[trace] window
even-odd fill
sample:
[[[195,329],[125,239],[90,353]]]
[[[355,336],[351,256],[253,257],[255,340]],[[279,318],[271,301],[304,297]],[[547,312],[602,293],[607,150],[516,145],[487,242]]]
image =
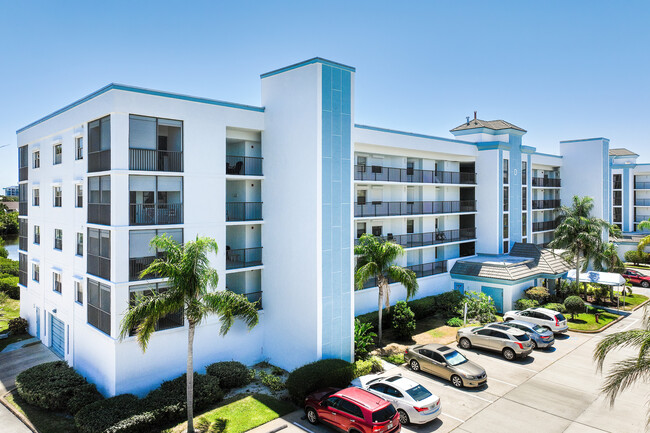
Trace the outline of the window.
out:
[[[75,160],[79,160],[83,159],[83,137],[80,136],[75,138]]]
[[[503,159],[503,182],[504,184],[508,184],[509,182],[509,171],[508,167],[509,161],[508,159]]]
[[[19,232],[18,236],[19,238],[19,249],[24,251],[28,251],[28,219],[18,219],[18,226]]]
[[[509,243],[508,241],[504,241],[503,246],[503,253],[506,254],[509,252]]]
[[[366,224],[365,222],[363,223],[357,223],[357,238],[359,238],[364,234],[366,233]]]
[[[62,144],[55,144],[53,148],[53,165],[56,165],[61,164],[62,160]]]
[[[131,305],[135,305],[140,297],[149,296],[155,293],[164,293],[168,288],[166,283],[159,283],[157,284],[148,284],[133,286],[130,287],[129,292]],[[165,315],[155,324],[155,331],[156,331],[180,327],[184,325],[183,312],[184,311],[180,310],[179,311]],[[134,335],[133,329],[129,335]]]
[[[522,210],[527,210],[527,187],[522,187]]]
[[[33,206],[39,206],[40,204],[40,189],[38,188],[33,188],[32,193],[33,202]]]
[[[87,279],[88,298],[87,299],[87,322],[99,330],[110,336],[111,330],[111,306],[110,304],[111,290],[110,286],[91,279]]]
[[[183,229],[167,229],[165,230],[133,230],[129,232],[129,277],[131,281],[139,280],[141,272],[145,269],[158,257],[162,257],[163,251],[158,251],[150,245],[151,241],[155,236],[165,234],[179,244],[183,244]],[[155,275],[148,275],[146,279],[159,278]]]
[[[129,169],[134,170],[162,171],[183,172],[183,122],[175,120],[129,115]]]
[[[28,270],[27,255],[19,252],[19,284],[25,287],[27,287],[28,274]]]
[[[76,255],[81,256],[83,256],[83,233],[77,233],[76,251]]]
[[[76,201],[75,205],[78,209],[79,208],[83,207],[83,185],[81,184],[77,184],[76,187]]]
[[[406,232],[407,234],[411,234],[414,233],[414,220],[410,219],[409,218],[406,222]]]
[[[62,195],[61,186],[54,186],[53,189],[53,203],[54,207],[61,207],[62,205]]]
[[[522,185],[527,185],[527,163],[526,161],[522,161],[522,173],[521,171],[522,179]]]
[[[105,279],[110,281],[110,260],[111,256],[110,241],[110,231],[106,230],[88,228],[88,238],[87,271],[88,273]]]
[[[36,225],[34,225],[34,244],[40,245],[40,226]]]
[[[360,205],[365,205],[366,203],[366,197],[367,191],[365,190],[357,190],[357,204]]]
[[[28,146],[24,145],[19,148],[19,175],[18,180],[21,181],[28,180],[28,167],[29,161]]]
[[[509,227],[508,214],[504,214],[503,217],[503,238],[505,239],[509,238]]]
[[[378,237],[382,236],[383,227],[381,226],[373,226],[372,228],[372,232],[373,236],[378,236]]]
[[[75,299],[77,303],[82,304],[83,304],[83,285],[82,281],[75,281]]]
[[[28,216],[28,183],[23,183],[19,185],[19,216]]]
[[[32,167],[35,169],[40,167],[40,151],[34,151],[32,155]]]
[[[527,213],[522,213],[522,237],[528,236],[527,235]]]
[[[351,415],[362,419],[364,418],[361,409],[355,404],[346,400],[341,399],[339,403],[338,409]],[[388,388],[390,387],[385,387]]]
[[[58,272],[54,272],[52,273],[53,277],[53,291],[58,293],[62,293],[62,291],[61,274]]]
[[[111,166],[111,143],[110,116],[105,117],[94,121],[88,124],[88,172],[94,172],[110,170]]]
[[[367,157],[363,156],[357,156],[357,164],[359,167],[360,171],[365,171],[365,168],[367,164]]]
[[[88,222],[97,224],[110,225],[111,197],[111,181],[110,176],[102,176],[98,177],[88,177],[88,189],[89,193],[88,202]]]
[[[54,232],[54,249],[58,250],[62,250],[62,230],[60,229],[55,229]]]
[[[509,188],[506,186],[504,186],[503,189],[503,211],[508,211],[509,209]]]
[[[37,282],[39,282],[40,276],[40,265],[36,263],[33,263],[32,266],[32,279]]]
[[[182,177],[159,176],[129,176],[130,198],[130,225],[178,224],[183,223],[183,202],[182,198],[183,182]]]

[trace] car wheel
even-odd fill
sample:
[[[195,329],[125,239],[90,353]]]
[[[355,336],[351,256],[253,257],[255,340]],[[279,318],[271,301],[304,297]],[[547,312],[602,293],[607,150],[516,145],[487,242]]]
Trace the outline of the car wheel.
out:
[[[505,348],[502,353],[505,359],[511,361],[514,359],[515,359],[516,355],[513,349],[509,348]]]
[[[418,371],[420,370],[420,366],[417,360],[411,360],[409,366],[410,364],[410,368],[414,371]]]
[[[532,340],[532,344],[533,350],[539,349],[538,348],[538,346],[535,340]]]
[[[319,421],[317,412],[314,409],[310,407],[311,408],[307,408],[306,413],[307,420],[312,424],[318,424]]]
[[[459,340],[459,342],[460,346],[464,349],[469,349],[473,346],[472,345],[469,339],[464,337]]]
[[[641,286],[644,288],[649,288],[650,286],[650,282],[646,281],[642,281]]]
[[[463,386],[463,382],[461,378],[457,375],[453,375],[451,378],[451,383],[457,388],[462,388]]]
[[[397,410],[397,411],[399,415],[400,422],[402,425],[406,425],[410,423],[410,421],[408,415],[404,410],[400,409]]]

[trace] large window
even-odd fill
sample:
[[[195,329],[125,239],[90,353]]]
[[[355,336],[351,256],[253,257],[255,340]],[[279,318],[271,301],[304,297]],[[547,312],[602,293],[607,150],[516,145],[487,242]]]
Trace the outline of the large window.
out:
[[[62,230],[60,229],[55,229],[54,232],[54,249],[57,250],[62,250]]]
[[[19,185],[19,216],[28,216],[28,183],[23,183]]]
[[[505,239],[509,238],[509,216],[508,214],[504,214],[503,217],[503,238]]]
[[[527,235],[527,213],[523,212],[525,213],[522,213],[522,237],[526,237]]]
[[[160,283],[156,284],[145,284],[130,287],[130,304],[134,306],[140,297],[150,296],[155,293],[163,293],[167,290],[166,283]],[[184,322],[182,309],[176,312],[168,314],[159,319],[155,326],[156,331],[184,326]],[[134,335],[134,330],[131,330],[130,335]]]
[[[106,334],[110,336],[111,332],[111,288],[107,285],[91,279],[87,279],[87,289],[88,293],[87,300],[87,319],[88,323]]]
[[[19,237],[19,249],[24,251],[28,251],[28,220],[23,218],[18,219]]]
[[[156,236],[165,234],[181,245],[183,242],[183,229],[168,229],[166,230],[132,230],[129,234],[129,277],[131,281],[140,280],[140,273],[150,265],[157,257],[161,257],[162,252],[157,250],[150,245],[151,240]],[[147,279],[157,278],[157,275],[149,275]]]
[[[83,184],[77,184],[75,189],[76,193],[76,196],[75,207],[79,208],[83,207]]]
[[[183,222],[182,177],[152,176],[130,176],[130,225],[180,224]]]
[[[521,172],[522,178],[522,185],[526,185],[527,183],[527,163],[526,161],[522,161],[522,174]]]
[[[62,144],[57,144],[53,146],[53,165],[57,165],[62,163]]]
[[[62,187],[60,186],[54,186],[53,189],[53,206],[56,207],[62,207]]]
[[[508,211],[509,209],[509,188],[506,186],[504,186],[503,189],[503,211]]]
[[[110,280],[110,260],[111,256],[110,239],[110,231],[98,229],[88,228],[88,243],[87,266],[87,273],[109,280]]]
[[[75,301],[80,304],[83,304],[83,285],[82,281],[75,281]]]
[[[28,165],[29,161],[28,146],[24,145],[19,148],[19,181],[28,180]]]
[[[77,233],[76,251],[76,255],[81,256],[83,256],[83,233]]]
[[[182,121],[131,115],[129,119],[129,169],[134,170],[160,171],[183,172],[183,140]]]
[[[54,271],[52,274],[53,278],[53,288],[52,286],[53,291],[58,293],[62,293],[61,273],[59,272]]]
[[[32,280],[36,282],[39,282],[40,278],[40,265],[37,263],[33,263],[32,266]]]
[[[34,244],[40,244],[40,226],[36,225],[34,225]]]
[[[33,206],[39,206],[40,204],[40,192],[39,188],[33,188],[32,191],[32,196],[33,200],[32,202]]]
[[[523,186],[525,187],[522,187],[522,210],[527,210],[527,187]]]
[[[33,154],[32,163],[33,161],[32,167],[35,169],[40,167],[40,151],[34,151]]]
[[[111,199],[111,183],[110,176],[102,176],[98,177],[88,177],[88,189],[89,193],[88,198],[88,222],[97,224],[110,225]]]
[[[507,159],[503,159],[503,182],[504,184],[508,184],[509,182],[509,170],[508,166],[509,164],[509,160]]]
[[[105,117],[94,121],[88,124],[88,172],[94,172],[110,170],[111,166],[111,143],[110,116]]]
[[[83,137],[80,136],[75,138],[75,160],[79,160],[83,159]]]
[[[27,287],[28,274],[28,269],[27,254],[19,253],[19,284],[25,287]]]

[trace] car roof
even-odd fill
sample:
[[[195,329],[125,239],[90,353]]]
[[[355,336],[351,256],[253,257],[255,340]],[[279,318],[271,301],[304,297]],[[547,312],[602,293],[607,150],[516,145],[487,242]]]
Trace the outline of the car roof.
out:
[[[455,350],[447,346],[442,344],[434,343],[430,343],[425,345],[416,346],[413,348],[423,348],[436,351],[442,353],[444,353],[451,350]]]
[[[541,326],[536,324],[522,320],[510,320],[510,321],[506,323],[511,324],[516,324],[520,325],[525,326],[532,329],[535,326]]]
[[[486,325],[484,328],[496,329],[512,335],[521,335],[526,334],[525,332],[516,328],[505,326],[498,323],[493,323]]]
[[[553,310],[541,307],[531,308],[531,310],[542,312],[554,315],[560,312]]]
[[[419,385],[418,383],[414,381],[404,377],[400,375],[397,375],[385,378],[382,378],[381,382],[384,382],[406,391],[406,390],[410,389]]]
[[[354,387],[351,387],[340,390],[333,395],[342,397],[354,402],[370,410],[382,408],[390,403],[371,393],[360,388]]]

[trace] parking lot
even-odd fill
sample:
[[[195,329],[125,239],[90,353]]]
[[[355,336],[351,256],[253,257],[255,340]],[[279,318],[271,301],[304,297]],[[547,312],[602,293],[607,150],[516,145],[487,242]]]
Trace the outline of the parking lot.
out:
[[[426,373],[416,373],[404,366],[392,368],[382,375],[401,374],[419,382],[441,398],[442,413],[438,419],[425,425],[404,427],[402,431],[409,433],[434,432],[478,433],[499,432],[626,432],[644,432],[647,399],[650,391],[646,386],[640,385],[620,395],[614,407],[610,407],[598,391],[603,381],[602,375],[596,372],[592,358],[593,350],[602,336],[614,332],[639,326],[643,317],[641,309],[611,327],[601,334],[583,334],[570,332],[566,335],[557,337],[554,347],[550,350],[534,351],[529,357],[511,362],[505,360],[498,354],[485,351],[457,349],[470,359],[484,367],[488,375],[487,385],[477,389],[456,389],[450,383]],[[322,425],[314,426],[296,416],[289,423],[295,423],[308,432],[319,433],[332,433],[331,429]],[[632,353],[631,351],[620,351],[613,354],[608,365]]]

